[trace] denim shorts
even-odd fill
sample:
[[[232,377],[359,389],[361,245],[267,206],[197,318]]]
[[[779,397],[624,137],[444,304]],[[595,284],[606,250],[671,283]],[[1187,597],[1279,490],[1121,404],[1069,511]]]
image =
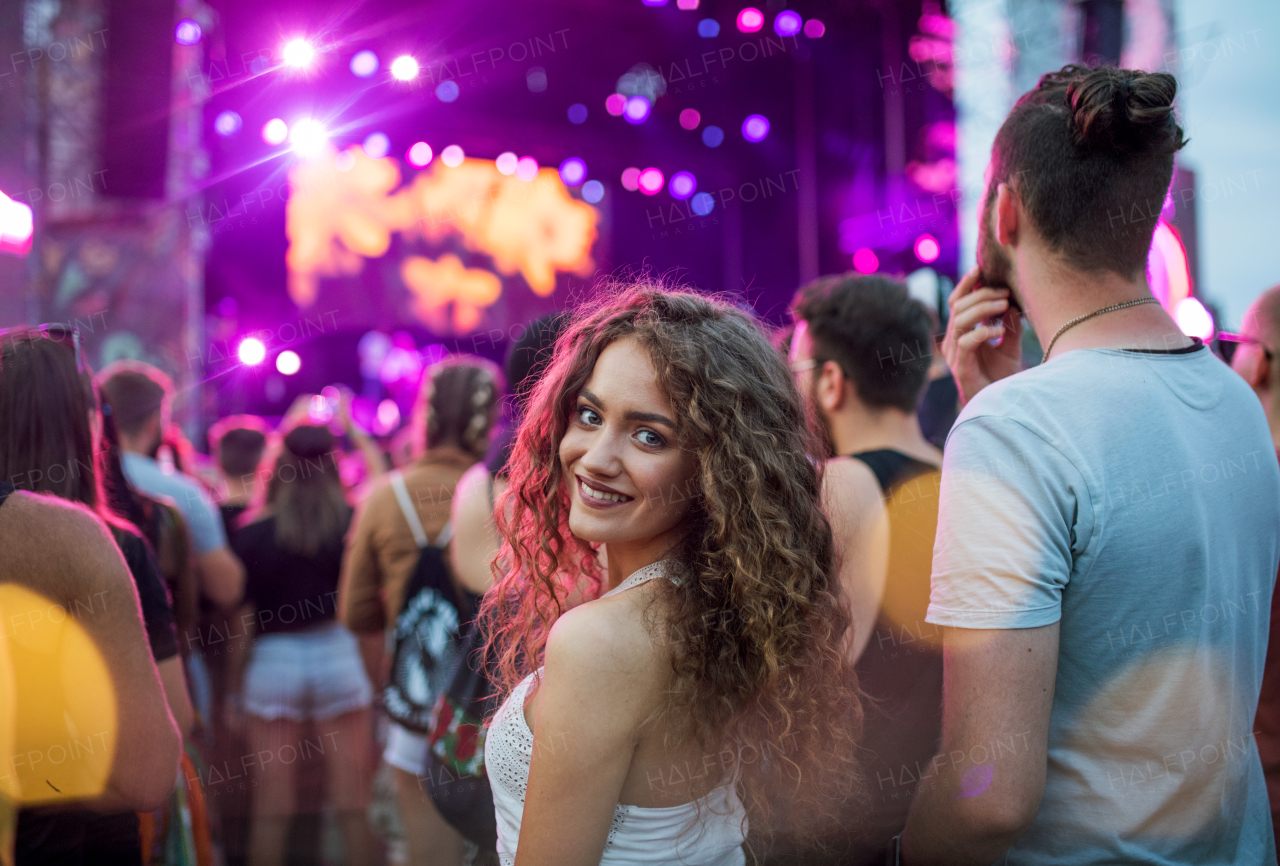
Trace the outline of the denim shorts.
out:
[[[302,631],[264,635],[255,639],[245,675],[243,694],[245,712],[266,719],[286,718],[297,721],[330,719],[372,704],[373,690],[363,666],[357,640],[353,634],[337,622]]]

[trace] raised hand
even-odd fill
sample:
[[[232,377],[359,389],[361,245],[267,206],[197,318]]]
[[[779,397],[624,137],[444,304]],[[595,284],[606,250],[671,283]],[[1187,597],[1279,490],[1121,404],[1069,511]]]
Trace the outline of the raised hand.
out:
[[[966,403],[984,387],[1021,370],[1021,345],[1022,325],[1020,312],[1009,304],[1010,289],[982,287],[978,269],[974,268],[963,277],[949,298],[950,317],[943,343],[943,353],[959,389],[962,403]],[[986,320],[998,318],[999,322],[987,325]],[[998,344],[993,346],[988,340],[999,339]]]

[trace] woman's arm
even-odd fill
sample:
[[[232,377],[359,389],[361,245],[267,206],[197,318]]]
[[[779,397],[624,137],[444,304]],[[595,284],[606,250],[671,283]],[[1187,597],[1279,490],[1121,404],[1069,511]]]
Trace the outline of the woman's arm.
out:
[[[823,477],[822,504],[833,531],[840,585],[852,616],[852,628],[847,641],[847,656],[850,664],[856,663],[869,641],[885,591],[888,560],[888,521],[880,487],[869,467],[857,459],[837,458],[826,463]]]
[[[476,594],[483,594],[493,582],[491,564],[500,547],[500,541],[493,515],[493,503],[490,492],[490,478],[488,470],[482,462],[467,470],[455,489],[450,518],[454,533],[449,553],[454,576],[463,587]],[[505,481],[494,480],[492,494],[494,500],[505,487]]]
[[[568,612],[557,621],[547,642],[545,673],[535,697],[534,746],[515,866],[597,866],[604,850],[613,817],[640,735],[641,727],[661,698],[669,667],[659,662],[638,611],[628,606],[593,605]]]

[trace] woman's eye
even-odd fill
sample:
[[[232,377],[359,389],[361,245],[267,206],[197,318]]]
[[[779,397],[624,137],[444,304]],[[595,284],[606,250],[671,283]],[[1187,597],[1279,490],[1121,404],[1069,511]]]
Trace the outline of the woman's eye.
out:
[[[578,420],[582,423],[588,426],[595,426],[600,423],[600,419],[599,415],[596,411],[589,407],[584,406],[578,409]]]
[[[657,434],[650,430],[641,430],[636,434],[642,444],[651,447],[660,447],[665,444],[664,440]]]

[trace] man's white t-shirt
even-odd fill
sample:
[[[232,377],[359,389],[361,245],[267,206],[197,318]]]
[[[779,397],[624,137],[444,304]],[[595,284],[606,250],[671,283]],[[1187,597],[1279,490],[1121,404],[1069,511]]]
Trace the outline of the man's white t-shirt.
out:
[[[1144,353],[1105,349],[1075,350],[982,390],[963,410],[946,443],[928,622],[958,628],[1019,629],[1061,622],[1059,658],[1048,740],[1047,779],[1037,818],[1004,859],[1009,864],[1221,864],[1274,862],[1275,850],[1263,771],[1251,734],[1263,673],[1273,586],[1280,557],[1280,469],[1262,408],[1247,384],[1204,347],[1188,353]],[[1027,745],[1017,732],[994,732],[987,749],[999,773],[999,756]]]

